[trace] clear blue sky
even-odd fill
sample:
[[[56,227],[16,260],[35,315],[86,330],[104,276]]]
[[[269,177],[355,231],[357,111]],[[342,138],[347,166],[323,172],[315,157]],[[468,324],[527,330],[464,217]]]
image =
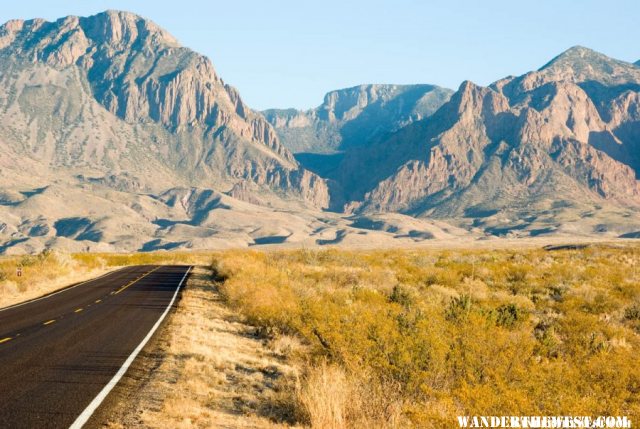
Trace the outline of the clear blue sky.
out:
[[[539,67],[556,55],[574,45],[583,45],[619,59],[634,62],[640,58],[640,0],[532,0],[527,2],[516,0],[309,0],[229,0],[225,1],[185,0],[127,0],[24,0],[3,2],[0,12],[0,20],[40,17],[51,20],[68,15],[89,15],[107,9],[129,10],[151,19],[168,30],[185,45],[210,57],[221,77],[239,89],[244,100],[253,108],[284,107],[310,108],[320,104],[325,92],[362,83],[431,83],[456,89],[465,78],[485,85],[509,74],[520,74]]]

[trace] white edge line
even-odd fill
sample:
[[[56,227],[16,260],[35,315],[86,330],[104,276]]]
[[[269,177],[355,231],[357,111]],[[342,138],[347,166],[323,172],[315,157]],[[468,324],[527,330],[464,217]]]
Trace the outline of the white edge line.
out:
[[[162,322],[170,310],[184,281],[192,268],[190,265],[177,287],[171,300],[166,309],[146,336],[126,360],[114,376],[104,387],[99,393],[77,418],[68,429],[81,429],[86,423],[101,404],[110,392],[117,384],[124,375],[139,353],[151,338]]]
[[[0,312],[15,308],[35,302],[52,297],[53,296],[67,291],[90,282],[97,280],[109,275],[116,273],[132,266],[125,266],[112,271],[106,273],[97,277],[84,281],[69,287],[66,287],[62,289],[52,293],[33,299],[20,303],[12,305],[2,308],[0,308]]]

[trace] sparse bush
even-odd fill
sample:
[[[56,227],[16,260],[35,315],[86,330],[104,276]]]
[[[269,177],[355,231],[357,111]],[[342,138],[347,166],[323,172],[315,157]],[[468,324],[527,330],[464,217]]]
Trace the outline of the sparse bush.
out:
[[[628,320],[632,320],[636,321],[640,320],[640,304],[635,304],[625,309],[624,317]]]
[[[640,286],[626,275],[640,260],[640,248],[600,247],[598,251],[548,252],[539,250],[509,251],[416,251],[404,250],[363,252],[343,251],[270,252],[268,260],[258,252],[226,252],[219,254],[218,265],[227,279],[221,288],[231,304],[254,323],[296,335],[309,345],[305,359],[308,375],[317,370],[341,371],[334,385],[317,373],[313,384],[300,391],[300,406],[305,410],[307,422],[322,427],[452,427],[456,415],[553,414],[598,412],[640,416],[640,370],[633,357],[640,351],[638,308],[633,305],[624,310],[624,318],[611,318],[613,313],[640,294]],[[388,391],[390,385],[394,395],[364,393]]]
[[[514,328],[518,324],[522,323],[526,319],[526,314],[523,310],[519,308],[514,304],[506,304],[498,307],[495,311],[495,321],[498,326],[504,327],[510,329]]]
[[[393,288],[392,293],[390,297],[390,301],[401,305],[404,307],[410,307],[416,303],[416,295],[414,291],[405,286],[399,285],[395,285]]]
[[[555,328],[549,322],[539,322],[534,329],[534,336],[539,342],[535,350],[535,354],[539,356],[544,356],[548,358],[558,358],[558,350],[559,342],[555,332]]]
[[[471,309],[472,303],[471,299],[469,295],[462,295],[464,296],[456,297],[452,298],[446,310],[446,319],[453,321],[460,321],[466,319],[469,314]]]

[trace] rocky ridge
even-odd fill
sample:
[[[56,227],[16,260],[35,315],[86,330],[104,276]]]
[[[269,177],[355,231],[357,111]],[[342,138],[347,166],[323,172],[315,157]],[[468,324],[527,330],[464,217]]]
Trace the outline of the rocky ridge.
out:
[[[331,153],[344,151],[376,140],[385,134],[396,131],[409,124],[429,116],[441,106],[451,96],[451,90],[431,85],[393,85],[369,84],[329,92],[325,95],[323,103],[317,108],[305,111],[300,111],[293,109],[272,109],[263,112],[267,120],[275,127],[282,141],[292,152]]]
[[[49,247],[75,251],[168,250],[180,248],[220,248],[271,244],[376,246],[420,243],[431,239],[458,242],[496,237],[567,236],[636,237],[640,217],[640,68],[579,46],[568,50],[535,72],[504,78],[485,88],[466,81],[455,92],[430,85],[366,85],[330,92],[317,109],[252,111],[236,91],[218,76],[210,60],[184,47],[168,33],[150,21],[130,13],[109,11],[90,17],[66,17],[51,23],[43,20],[10,21],[0,28],[0,253],[37,252]]]
[[[485,219],[474,214],[483,213],[518,212],[516,218],[548,210],[547,201],[590,202],[596,206],[606,202],[634,210],[640,205],[639,158],[640,68],[605,56],[581,47],[574,47],[535,72],[501,80],[485,88],[465,81],[450,100],[429,118],[410,125],[371,147],[345,155],[339,168],[341,182],[353,184],[346,191],[347,209],[357,212],[399,211],[416,215],[450,218],[474,218],[474,225],[482,226]]]
[[[153,23],[131,13],[109,11],[87,18],[69,17],[53,22],[41,20],[11,21],[0,28],[0,57],[3,63],[0,77],[4,87],[0,102],[8,114],[19,118],[10,123],[5,119],[0,125],[16,141],[6,142],[19,155],[29,155],[49,167],[73,168],[82,165],[107,173],[113,169],[126,171],[144,181],[152,171],[163,171],[158,180],[146,180],[151,186],[169,175],[171,183],[202,184],[229,189],[240,181],[249,181],[280,195],[289,194],[319,208],[328,205],[328,194],[323,180],[300,167],[289,150],[281,144],[274,130],[263,117],[246,106],[235,89],[226,84],[216,73],[209,59],[179,45],[173,37]],[[124,159],[127,152],[141,152],[134,163]],[[38,106],[43,97],[53,105]],[[87,128],[97,129],[94,136]],[[109,143],[117,148],[108,151]]]

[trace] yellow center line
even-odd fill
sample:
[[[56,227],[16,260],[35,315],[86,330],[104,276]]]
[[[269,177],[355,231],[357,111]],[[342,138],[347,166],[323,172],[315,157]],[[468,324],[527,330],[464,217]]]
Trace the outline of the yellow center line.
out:
[[[5,337],[7,338],[0,339],[0,344],[7,342],[13,339],[11,338],[13,337]]]
[[[51,320],[50,320],[46,322],[43,323],[44,326],[45,324],[45,326],[53,323],[57,320],[53,319]]]
[[[79,308],[74,311],[75,313],[79,313],[79,312],[83,311],[83,308]]]
[[[96,304],[101,302],[103,300],[99,299],[95,301]]]
[[[119,293],[126,289],[137,282],[155,271],[161,267],[156,267],[135,280],[122,287],[118,290],[114,292],[112,292],[114,295]]]

